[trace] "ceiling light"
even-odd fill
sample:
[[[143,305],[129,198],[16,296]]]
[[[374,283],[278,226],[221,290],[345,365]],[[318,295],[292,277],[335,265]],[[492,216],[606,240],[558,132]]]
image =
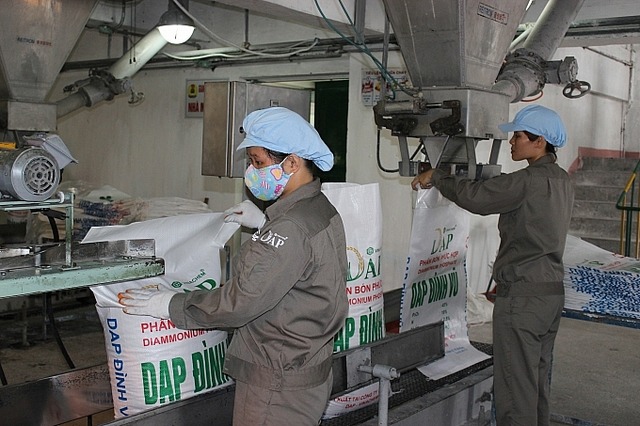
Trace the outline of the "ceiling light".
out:
[[[181,44],[187,41],[192,35],[195,29],[194,22],[181,11],[176,8],[170,0],[169,5],[169,9],[162,15],[158,24],[158,28],[162,36],[168,43],[175,44]]]

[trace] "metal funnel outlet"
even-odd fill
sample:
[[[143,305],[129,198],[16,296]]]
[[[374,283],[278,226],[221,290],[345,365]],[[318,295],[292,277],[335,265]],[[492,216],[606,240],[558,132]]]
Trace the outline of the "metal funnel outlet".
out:
[[[44,101],[88,20],[98,0],[53,0],[47,1],[14,0],[4,2],[0,20],[0,126],[13,130],[55,130],[55,106],[45,105]]]
[[[490,88],[495,81],[510,44],[526,10],[527,1],[495,0],[488,2],[476,0],[383,0],[397,41],[400,46],[408,72],[414,87],[426,89],[433,86]]]

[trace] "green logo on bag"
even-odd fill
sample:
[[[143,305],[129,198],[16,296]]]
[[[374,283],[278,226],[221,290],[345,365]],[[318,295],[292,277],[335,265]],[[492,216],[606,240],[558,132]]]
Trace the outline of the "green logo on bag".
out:
[[[375,258],[370,257],[377,251],[372,247],[367,248],[366,252],[369,257],[367,261],[356,248],[348,245],[347,250],[348,265],[347,278],[347,282],[358,280],[366,273],[363,279],[367,279],[377,277],[380,273],[380,257],[379,255]],[[355,269],[355,273],[351,272]]]
[[[433,254],[447,250],[450,244],[454,238],[455,227],[449,228],[444,227],[442,228],[435,228],[438,233],[438,237],[434,238],[431,254]]]
[[[182,287],[182,283],[179,281],[175,281],[171,283],[171,286],[174,288],[178,288]]]
[[[347,281],[353,281],[359,279],[364,273],[365,267],[364,263],[364,259],[360,253],[355,247],[347,246],[348,269],[347,274]],[[355,274],[352,273],[352,264],[353,266],[357,265]]]

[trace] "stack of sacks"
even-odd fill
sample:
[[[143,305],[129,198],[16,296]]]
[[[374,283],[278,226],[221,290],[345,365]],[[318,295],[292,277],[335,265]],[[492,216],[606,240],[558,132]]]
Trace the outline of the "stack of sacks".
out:
[[[175,197],[157,197],[159,198],[139,199],[130,199],[119,202],[121,208],[130,211],[130,216],[128,219],[128,223],[136,222],[165,217],[169,217],[187,214],[212,213],[208,205],[200,201]]]
[[[640,260],[615,254],[573,236],[567,236],[567,242],[564,255],[565,275],[564,281],[565,289],[565,308],[571,310],[631,319],[640,319]]]

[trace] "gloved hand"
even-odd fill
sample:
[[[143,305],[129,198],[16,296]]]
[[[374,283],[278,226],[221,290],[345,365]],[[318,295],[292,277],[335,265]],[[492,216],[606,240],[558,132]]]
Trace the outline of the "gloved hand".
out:
[[[129,289],[118,294],[118,300],[120,304],[124,306],[123,311],[128,314],[135,315],[145,315],[163,319],[169,319],[169,304],[171,299],[176,293],[172,291],[163,290],[156,288]]]
[[[266,221],[266,215],[254,204],[250,200],[246,200],[223,212],[227,215],[223,218],[225,222],[233,222],[249,228],[254,228],[261,229]]]

